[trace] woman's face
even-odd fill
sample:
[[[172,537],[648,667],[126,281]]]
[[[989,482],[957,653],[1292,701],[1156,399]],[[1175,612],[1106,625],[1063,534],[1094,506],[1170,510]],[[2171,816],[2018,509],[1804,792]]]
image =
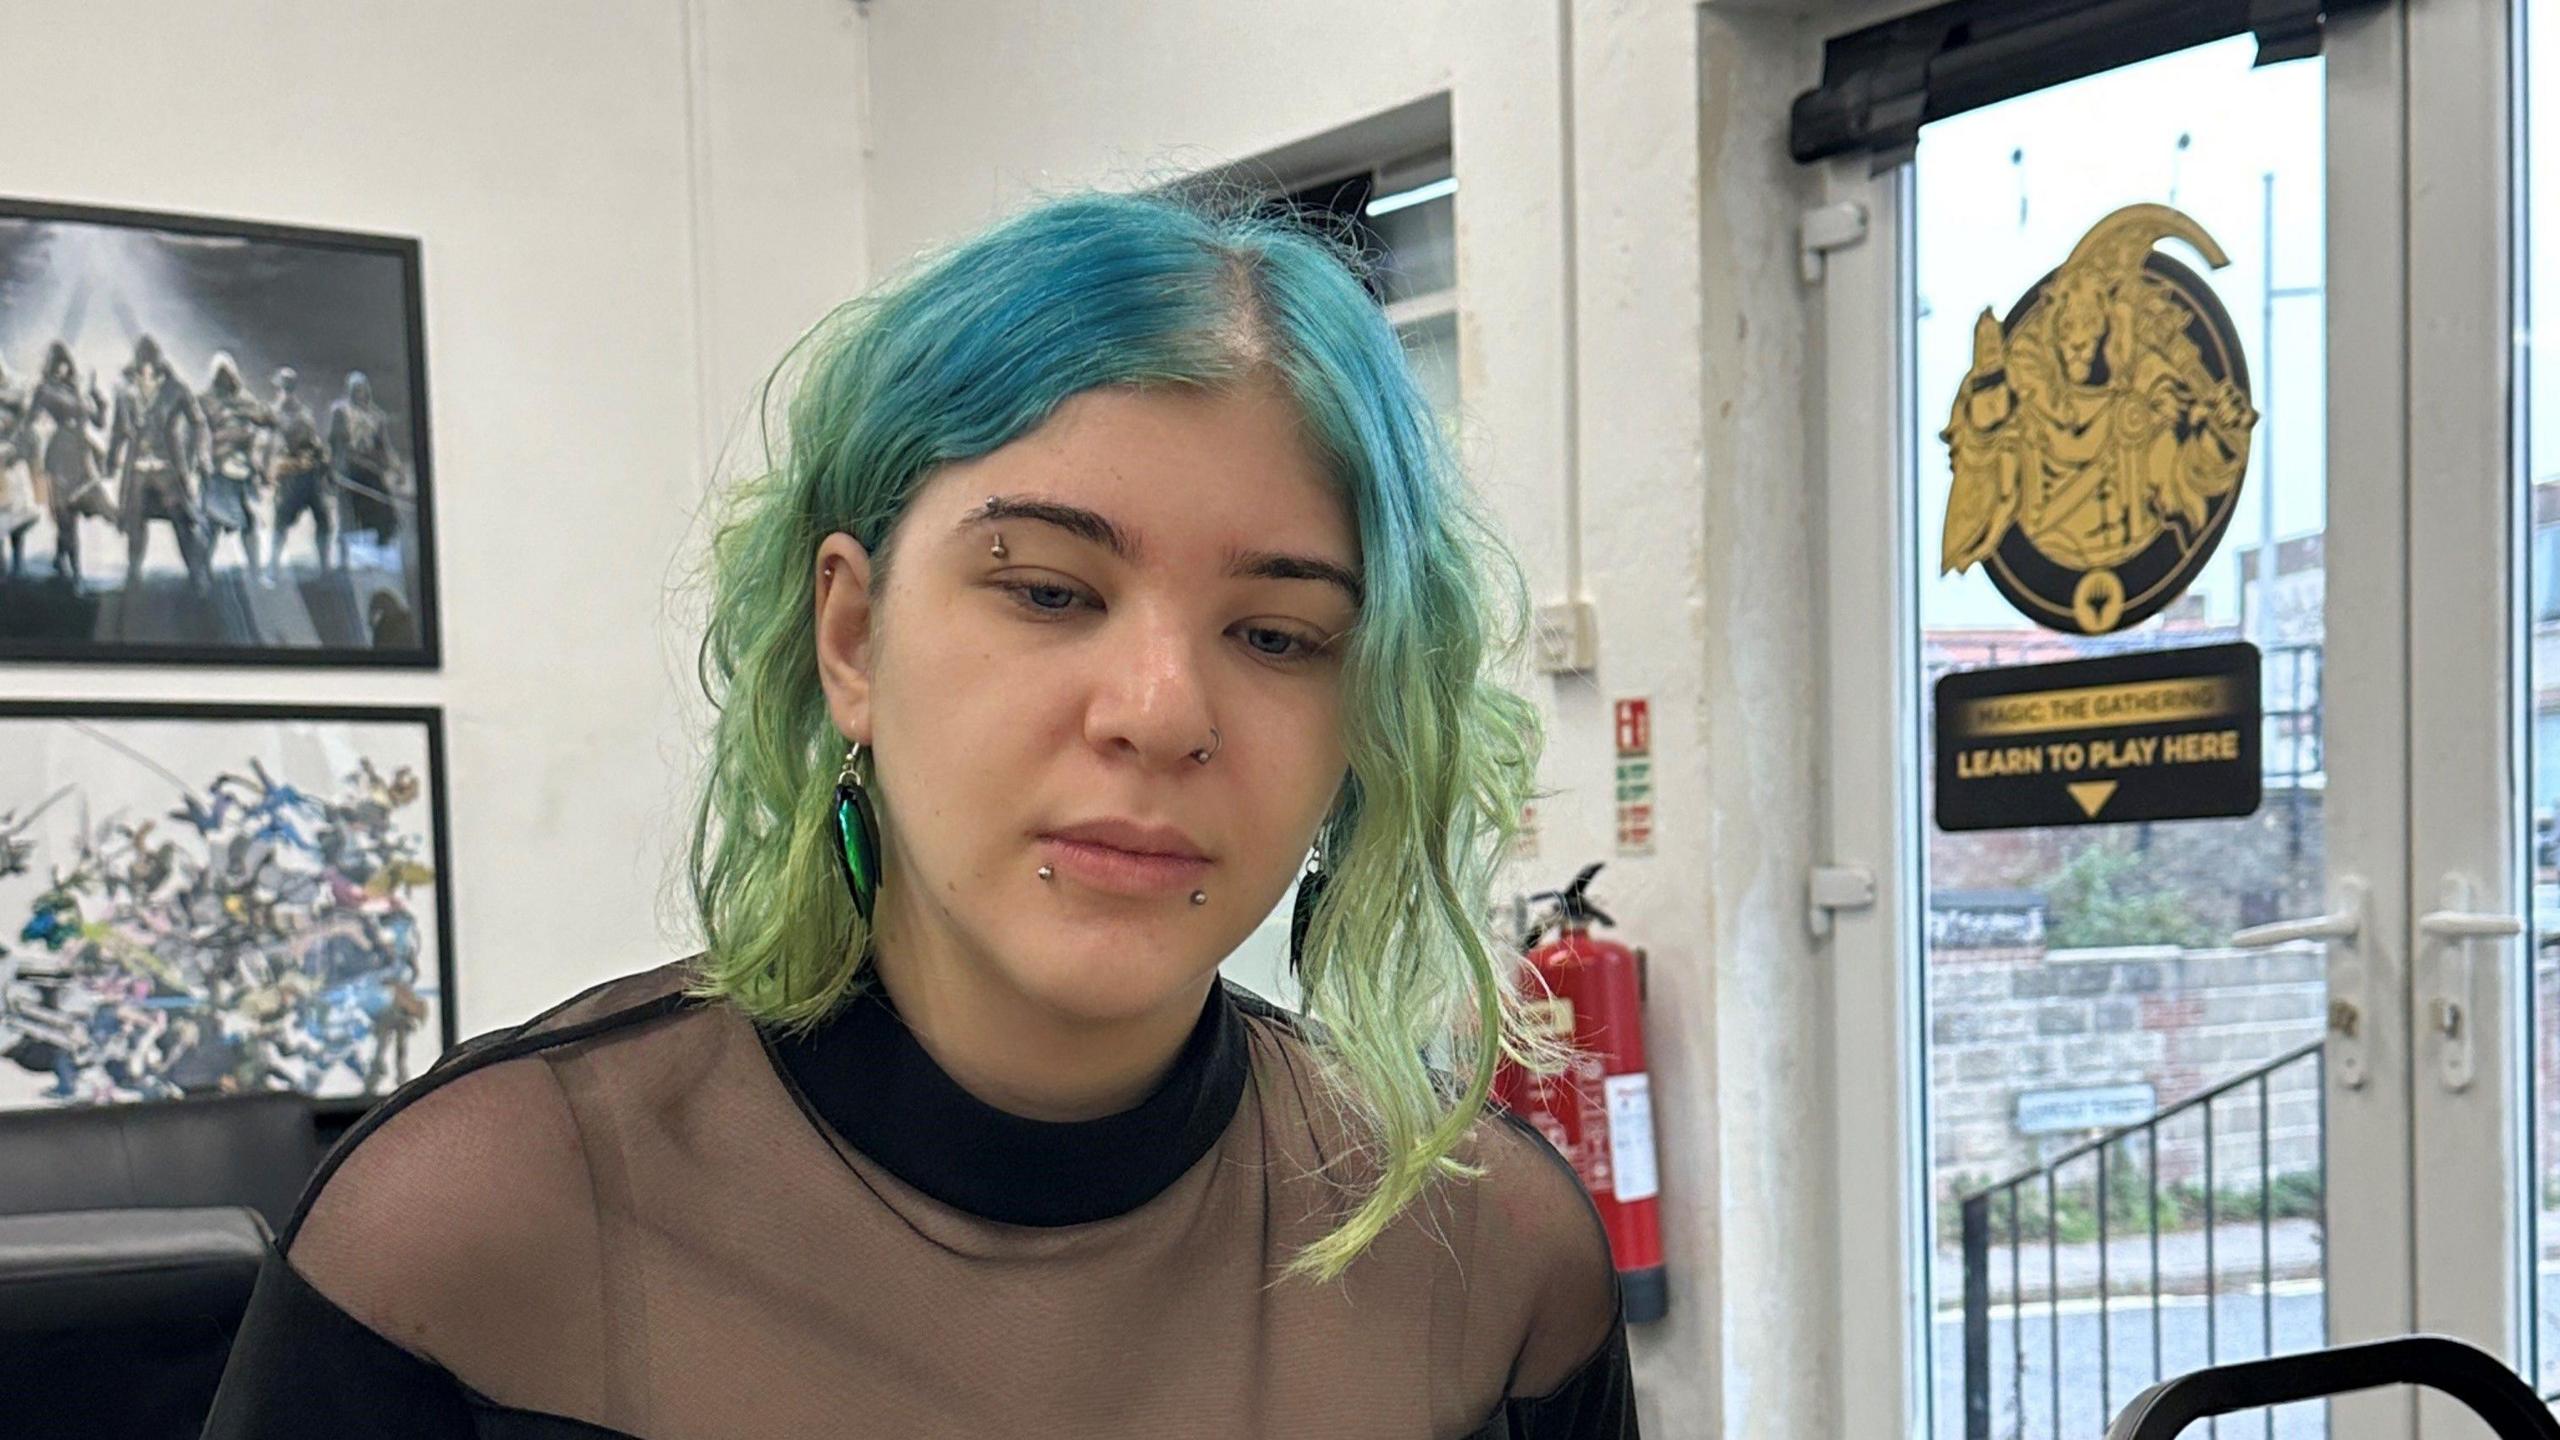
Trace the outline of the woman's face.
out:
[[[863,598],[870,558],[848,534],[830,535],[817,551],[818,667],[839,732],[870,745],[887,860],[875,922],[880,949],[916,966],[960,965],[1058,1015],[1094,1021],[1127,1020],[1198,999],[1197,984],[1279,903],[1347,773],[1340,724],[1343,652],[1358,613],[1356,595],[1308,572],[1336,571],[1356,587],[1361,561],[1355,531],[1282,391],[1260,385],[1232,391],[1105,389],[1073,396],[1044,425],[1001,449],[934,474],[898,522],[889,584],[876,614]],[[1178,832],[1206,862],[1116,879],[1050,832],[1109,819]],[[990,499],[1049,512],[980,518]]]

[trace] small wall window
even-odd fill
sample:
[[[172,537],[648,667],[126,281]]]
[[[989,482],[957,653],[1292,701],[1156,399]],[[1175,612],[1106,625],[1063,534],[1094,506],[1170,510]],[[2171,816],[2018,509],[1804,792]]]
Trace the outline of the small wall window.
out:
[[[1378,267],[1370,285],[1403,342],[1419,382],[1443,418],[1454,418],[1460,401],[1457,355],[1455,200],[1457,184],[1445,146],[1290,190],[1287,198],[1300,206],[1321,210],[1347,223]]]

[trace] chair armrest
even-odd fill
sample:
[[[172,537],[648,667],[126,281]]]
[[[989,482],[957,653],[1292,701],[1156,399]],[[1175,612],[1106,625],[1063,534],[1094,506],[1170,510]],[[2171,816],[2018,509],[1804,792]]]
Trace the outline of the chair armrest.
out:
[[[271,1235],[257,1212],[245,1206],[174,1209],[113,1209],[0,1216],[0,1338],[203,1318],[230,1326],[244,1310]]]

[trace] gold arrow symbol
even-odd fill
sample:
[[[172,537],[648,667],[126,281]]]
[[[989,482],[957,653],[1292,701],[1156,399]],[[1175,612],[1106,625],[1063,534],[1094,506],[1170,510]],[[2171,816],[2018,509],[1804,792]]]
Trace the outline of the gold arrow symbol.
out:
[[[2119,782],[2113,781],[2087,782],[2070,784],[2066,788],[2088,817],[2094,818],[2111,798],[2118,788]]]

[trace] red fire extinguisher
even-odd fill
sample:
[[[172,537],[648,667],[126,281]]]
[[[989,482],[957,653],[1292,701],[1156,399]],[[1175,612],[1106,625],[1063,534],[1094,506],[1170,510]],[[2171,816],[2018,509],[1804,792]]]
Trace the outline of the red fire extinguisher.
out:
[[[1657,1156],[1641,1016],[1644,992],[1642,952],[1590,931],[1591,922],[1616,923],[1592,904],[1585,891],[1602,864],[1585,867],[1563,892],[1539,892],[1528,900],[1556,899],[1556,911],[1540,919],[1524,940],[1522,992],[1543,1032],[1572,1045],[1574,1060],[1565,1072],[1541,1078],[1505,1061],[1496,1078],[1496,1098],[1533,1125],[1572,1163],[1602,1217],[1620,1282],[1627,1321],[1658,1321],[1667,1311],[1667,1280],[1660,1242]],[[1541,944],[1540,937],[1552,921],[1556,932]]]

